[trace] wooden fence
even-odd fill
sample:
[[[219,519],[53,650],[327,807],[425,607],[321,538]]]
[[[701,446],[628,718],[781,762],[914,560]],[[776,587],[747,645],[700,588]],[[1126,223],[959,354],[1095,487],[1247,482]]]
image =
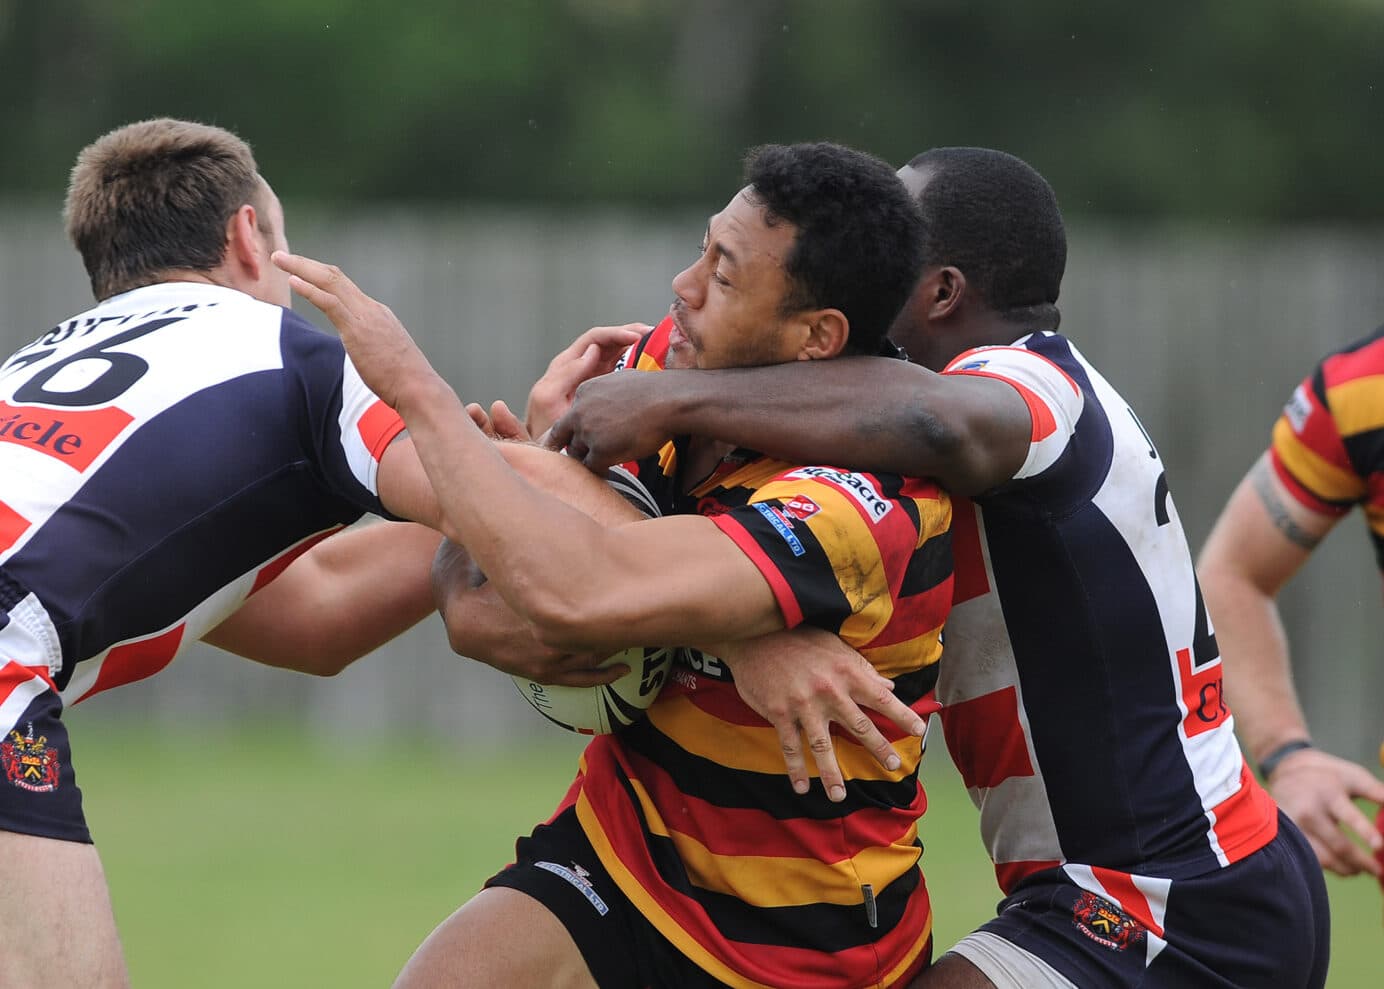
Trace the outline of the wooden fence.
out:
[[[1236,481],[1266,444],[1270,425],[1290,392],[1323,352],[1362,336],[1384,320],[1384,231],[1136,229],[1076,223],[1062,303],[1064,329],[1134,405],[1167,462],[1176,503],[1195,550]],[[418,212],[380,208],[329,213],[289,203],[289,237],[295,248],[339,263],[369,291],[390,303],[464,398],[522,405],[528,386],[555,352],[590,324],[656,320],[667,310],[670,277],[690,259],[703,230],[704,217],[599,213],[545,214],[474,208]],[[427,732],[471,745],[495,745],[554,731],[526,708],[502,674],[451,655],[435,619],[329,682],[263,669],[202,646],[153,681],[99,699],[73,717],[108,715],[178,722],[290,714],[332,737]],[[1358,513],[1340,525],[1282,599],[1301,692],[1320,740],[1343,754],[1369,760],[1384,732],[1384,664],[1380,663],[1381,587]],[[0,357],[90,304],[85,275],[62,235],[58,206],[0,202]]]

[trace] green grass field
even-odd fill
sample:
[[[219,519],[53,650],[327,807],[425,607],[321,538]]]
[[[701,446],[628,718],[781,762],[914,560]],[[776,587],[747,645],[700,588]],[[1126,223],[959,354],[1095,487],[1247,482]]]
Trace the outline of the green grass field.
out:
[[[134,984],[139,989],[323,987],[334,989],[387,986],[418,942],[511,856],[514,837],[547,815],[570,781],[578,747],[554,731],[551,746],[517,751],[448,751],[444,744],[380,741],[332,747],[274,727],[207,733],[152,734],[79,718],[77,764],[91,825],[104,860]],[[925,869],[933,897],[939,950],[989,916],[999,896],[966,798],[940,744],[928,759],[929,811],[924,821]],[[1376,989],[1384,982],[1380,892],[1371,880],[1331,883],[1334,918],[1332,989]]]

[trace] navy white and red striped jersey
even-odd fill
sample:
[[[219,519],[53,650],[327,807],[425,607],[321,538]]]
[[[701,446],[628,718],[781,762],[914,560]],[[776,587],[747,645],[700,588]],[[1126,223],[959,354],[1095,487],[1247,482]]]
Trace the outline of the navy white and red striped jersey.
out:
[[[315,541],[370,512],[383,513],[375,485],[379,456],[403,427],[400,418],[366,388],[347,359],[341,342],[289,311],[227,288],[197,283],[166,283],[128,291],[54,327],[0,365],[0,661],[46,671],[67,702],[158,672],[185,644],[206,634]]]
[[[1130,406],[1064,337],[1048,333],[1026,336],[1011,347],[985,347],[962,354],[943,372],[997,377],[1019,390],[1030,408],[1033,426],[1029,456],[1013,480],[974,500],[954,499],[955,599],[946,627],[938,693],[948,746],[980,811],[983,835],[1006,893],[1037,871],[1061,866],[1076,884],[1116,901],[1157,934],[1168,881],[1210,872],[1254,853],[1277,834],[1276,810],[1244,762],[1221,691],[1221,661],[1193,568],[1193,561],[1157,450]]]

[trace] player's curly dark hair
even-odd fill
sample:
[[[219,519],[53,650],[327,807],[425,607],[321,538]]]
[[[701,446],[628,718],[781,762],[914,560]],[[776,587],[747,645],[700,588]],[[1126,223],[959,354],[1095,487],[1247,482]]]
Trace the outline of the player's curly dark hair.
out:
[[[1067,249],[1064,225],[1054,190],[1034,168],[1015,156],[991,148],[945,147],[928,150],[909,161],[909,166],[927,174],[918,202],[924,229],[924,267],[950,265],[959,269],[988,305],[1006,318],[1037,329],[1056,330],[1060,317],[1056,304],[1066,263]]]
[[[792,223],[799,230],[785,266],[792,287],[782,307],[785,313],[826,307],[840,309],[850,323],[846,353],[877,354],[891,324],[912,291],[921,270],[922,229],[917,209],[892,167],[869,154],[833,143],[819,142],[790,145],[765,145],[753,149],[746,155],[744,176],[751,200],[765,209],[770,223],[780,220]]]

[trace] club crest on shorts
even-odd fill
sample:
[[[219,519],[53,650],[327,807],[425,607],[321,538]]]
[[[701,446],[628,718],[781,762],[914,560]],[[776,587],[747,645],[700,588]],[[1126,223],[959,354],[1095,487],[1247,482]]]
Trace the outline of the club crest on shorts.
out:
[[[30,722],[24,735],[13,729],[4,741],[0,743],[0,763],[3,767],[7,780],[15,786],[34,792],[51,792],[58,787],[60,780],[60,765],[57,749],[47,745],[47,736],[34,737],[33,726]]]
[[[1073,924],[1082,933],[1096,942],[1112,949],[1121,951],[1143,942],[1146,932],[1143,926],[1110,901],[1091,892],[1085,890],[1073,906]]]

